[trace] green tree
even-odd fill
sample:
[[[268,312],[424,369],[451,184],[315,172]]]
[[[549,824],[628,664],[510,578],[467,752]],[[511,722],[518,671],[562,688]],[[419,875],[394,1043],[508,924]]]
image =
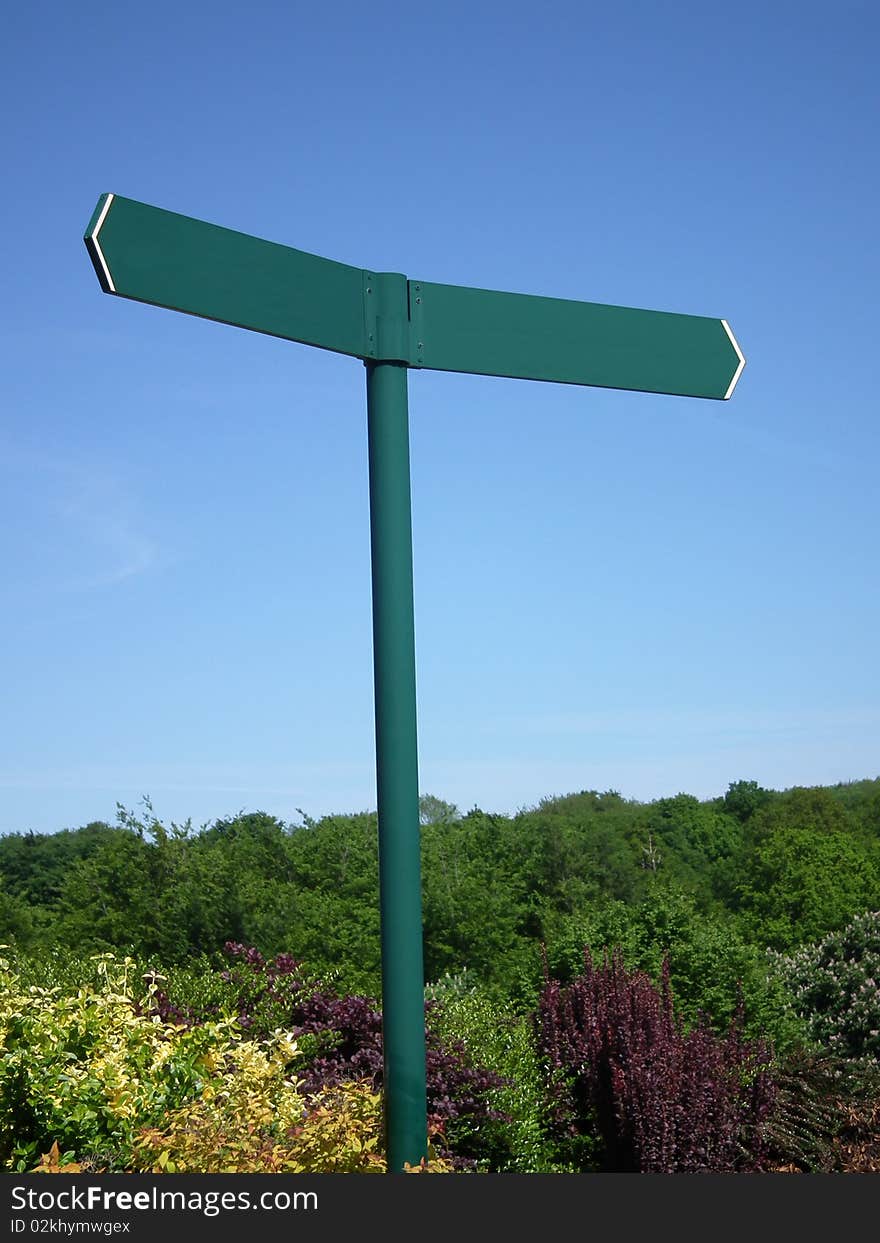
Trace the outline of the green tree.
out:
[[[21,898],[9,892],[5,884],[4,878],[0,874],[0,943],[13,943],[20,949],[25,949],[32,945],[36,939],[35,916],[31,907]]]
[[[95,852],[75,863],[66,876],[56,906],[58,937],[66,945],[78,945],[84,950],[106,950],[123,947],[151,953],[155,950],[156,915],[156,896],[152,884],[149,843],[135,833],[127,832],[106,839]]]
[[[430,794],[424,794],[419,799],[419,820],[422,827],[440,823],[453,823],[461,819],[461,814],[455,805]]]
[[[422,856],[425,970],[428,981],[469,968],[494,989],[511,988],[532,948],[531,936],[536,897],[529,882],[529,867],[521,848],[524,840],[509,817],[489,815],[475,808],[457,822],[428,825],[422,832]]]
[[[855,825],[845,806],[832,795],[829,789],[822,787],[793,787],[759,808],[751,820],[749,828],[751,840],[762,840],[785,828],[809,829],[823,833],[850,833]]]
[[[267,935],[253,940],[268,952],[286,951],[305,961],[322,975],[332,974],[341,987],[378,996],[381,988],[377,819],[375,813],[361,813],[349,816],[328,816],[290,832],[285,842],[285,883],[279,908],[281,920],[264,912],[258,925],[267,930]],[[258,928],[257,912],[251,907],[245,916],[246,927]],[[272,936],[268,934],[267,918],[272,921]]]
[[[781,824],[765,835],[743,858],[735,895],[743,926],[752,938],[778,950],[788,950],[843,927],[855,914],[880,904],[880,874],[872,854],[850,833],[837,829]]]
[[[106,842],[119,835],[120,829],[96,820],[78,829],[65,829],[53,834],[45,833],[12,833],[0,837],[0,871],[4,876],[8,892],[23,899],[32,906],[49,909],[57,899],[63,885],[66,874],[75,863],[92,855]]]
[[[643,867],[657,857],[660,861],[658,871],[671,880],[682,884],[708,904],[716,893],[723,893],[731,859],[735,857],[742,844],[742,825],[736,817],[708,802],[701,802],[691,795],[680,793],[674,797],[657,800],[646,809],[644,827],[647,846],[643,847]]]
[[[762,787],[754,780],[740,780],[730,783],[722,801],[723,810],[744,824],[759,810],[775,798],[772,792]]]

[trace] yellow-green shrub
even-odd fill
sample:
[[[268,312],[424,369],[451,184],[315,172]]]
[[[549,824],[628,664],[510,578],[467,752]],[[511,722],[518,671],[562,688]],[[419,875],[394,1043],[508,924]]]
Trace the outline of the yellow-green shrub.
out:
[[[380,1153],[381,1113],[380,1097],[365,1083],[350,1083],[331,1089],[311,1101],[307,1108],[295,1092],[279,1092],[268,1078],[253,1075],[253,1065],[226,1076],[222,1084],[209,1087],[199,1099],[169,1114],[162,1128],[145,1129],[136,1143],[133,1168],[147,1172],[240,1173],[381,1173],[386,1166]]]
[[[377,1174],[386,1172],[385,1158],[381,1151],[381,1097],[365,1082],[349,1082],[328,1089],[299,1106],[298,1117],[291,1098],[280,1099],[272,1092],[270,1079],[255,1081],[246,1073],[228,1075],[223,1085],[169,1115],[163,1127],[146,1129],[137,1140],[132,1168],[143,1172],[194,1173],[344,1173]],[[451,1173],[451,1163],[434,1158],[408,1172]]]
[[[95,960],[95,979],[67,996],[58,988],[23,987],[8,960],[0,962],[0,1168],[26,1171],[56,1142],[63,1153],[96,1160],[111,1169],[126,1169],[136,1135],[145,1127],[160,1125],[166,1115],[214,1090],[237,1072],[250,1082],[272,1081],[273,1109],[286,1118],[301,1118],[304,1110],[293,1083],[283,1077],[296,1052],[295,1043],[281,1032],[262,1044],[239,1040],[231,1018],[186,1029],[161,1023],[141,1013],[135,997],[146,990],[133,977],[135,963],[100,954]]]

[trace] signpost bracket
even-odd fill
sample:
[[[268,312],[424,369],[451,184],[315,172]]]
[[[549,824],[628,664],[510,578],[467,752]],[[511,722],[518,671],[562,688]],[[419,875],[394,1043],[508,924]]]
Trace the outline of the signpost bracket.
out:
[[[365,362],[395,362],[411,366],[411,327],[409,317],[409,295],[407,277],[399,273],[363,271]]]
[[[424,316],[423,312],[425,291],[423,282],[409,280],[407,284],[408,294],[408,306],[410,325],[411,366],[419,367],[423,366],[424,352]]]

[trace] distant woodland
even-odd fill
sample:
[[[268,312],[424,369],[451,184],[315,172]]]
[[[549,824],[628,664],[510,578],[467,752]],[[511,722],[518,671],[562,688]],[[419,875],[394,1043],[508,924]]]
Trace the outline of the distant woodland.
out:
[[[526,996],[538,987],[544,948],[554,969],[575,969],[584,945],[623,944],[633,965],[656,966],[656,959],[680,936],[726,945],[732,968],[769,948],[786,953],[843,927],[856,913],[880,909],[880,778],[833,786],[770,791],[751,781],[735,781],[723,797],[703,802],[685,793],[643,804],[615,793],[590,791],[549,798],[511,817],[474,808],[464,814],[435,796],[421,799],[425,968],[429,983],[464,971],[498,995]],[[52,834],[13,833],[0,837],[0,937],[26,950],[64,945],[82,952],[119,949],[173,964],[216,951],[227,941],[245,942],[269,956],[284,951],[337,978],[342,986],[379,996],[380,972],[376,814],[335,815],[287,823],[261,812],[242,812],[196,830],[191,824],[163,826],[146,800],[138,813],[120,807],[115,825],[98,822]]]

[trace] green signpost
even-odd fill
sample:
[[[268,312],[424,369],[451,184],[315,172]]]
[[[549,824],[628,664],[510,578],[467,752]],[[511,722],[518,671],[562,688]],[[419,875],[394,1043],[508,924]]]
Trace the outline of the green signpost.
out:
[[[366,364],[369,461],[385,1083],[386,1152],[390,1173],[419,1162],[426,1152],[425,1047],[407,380],[409,367],[464,372],[706,398],[729,399],[746,363],[726,320],[443,285],[364,270],[108,193],[99,199],[84,238],[103,291],[360,358]]]

